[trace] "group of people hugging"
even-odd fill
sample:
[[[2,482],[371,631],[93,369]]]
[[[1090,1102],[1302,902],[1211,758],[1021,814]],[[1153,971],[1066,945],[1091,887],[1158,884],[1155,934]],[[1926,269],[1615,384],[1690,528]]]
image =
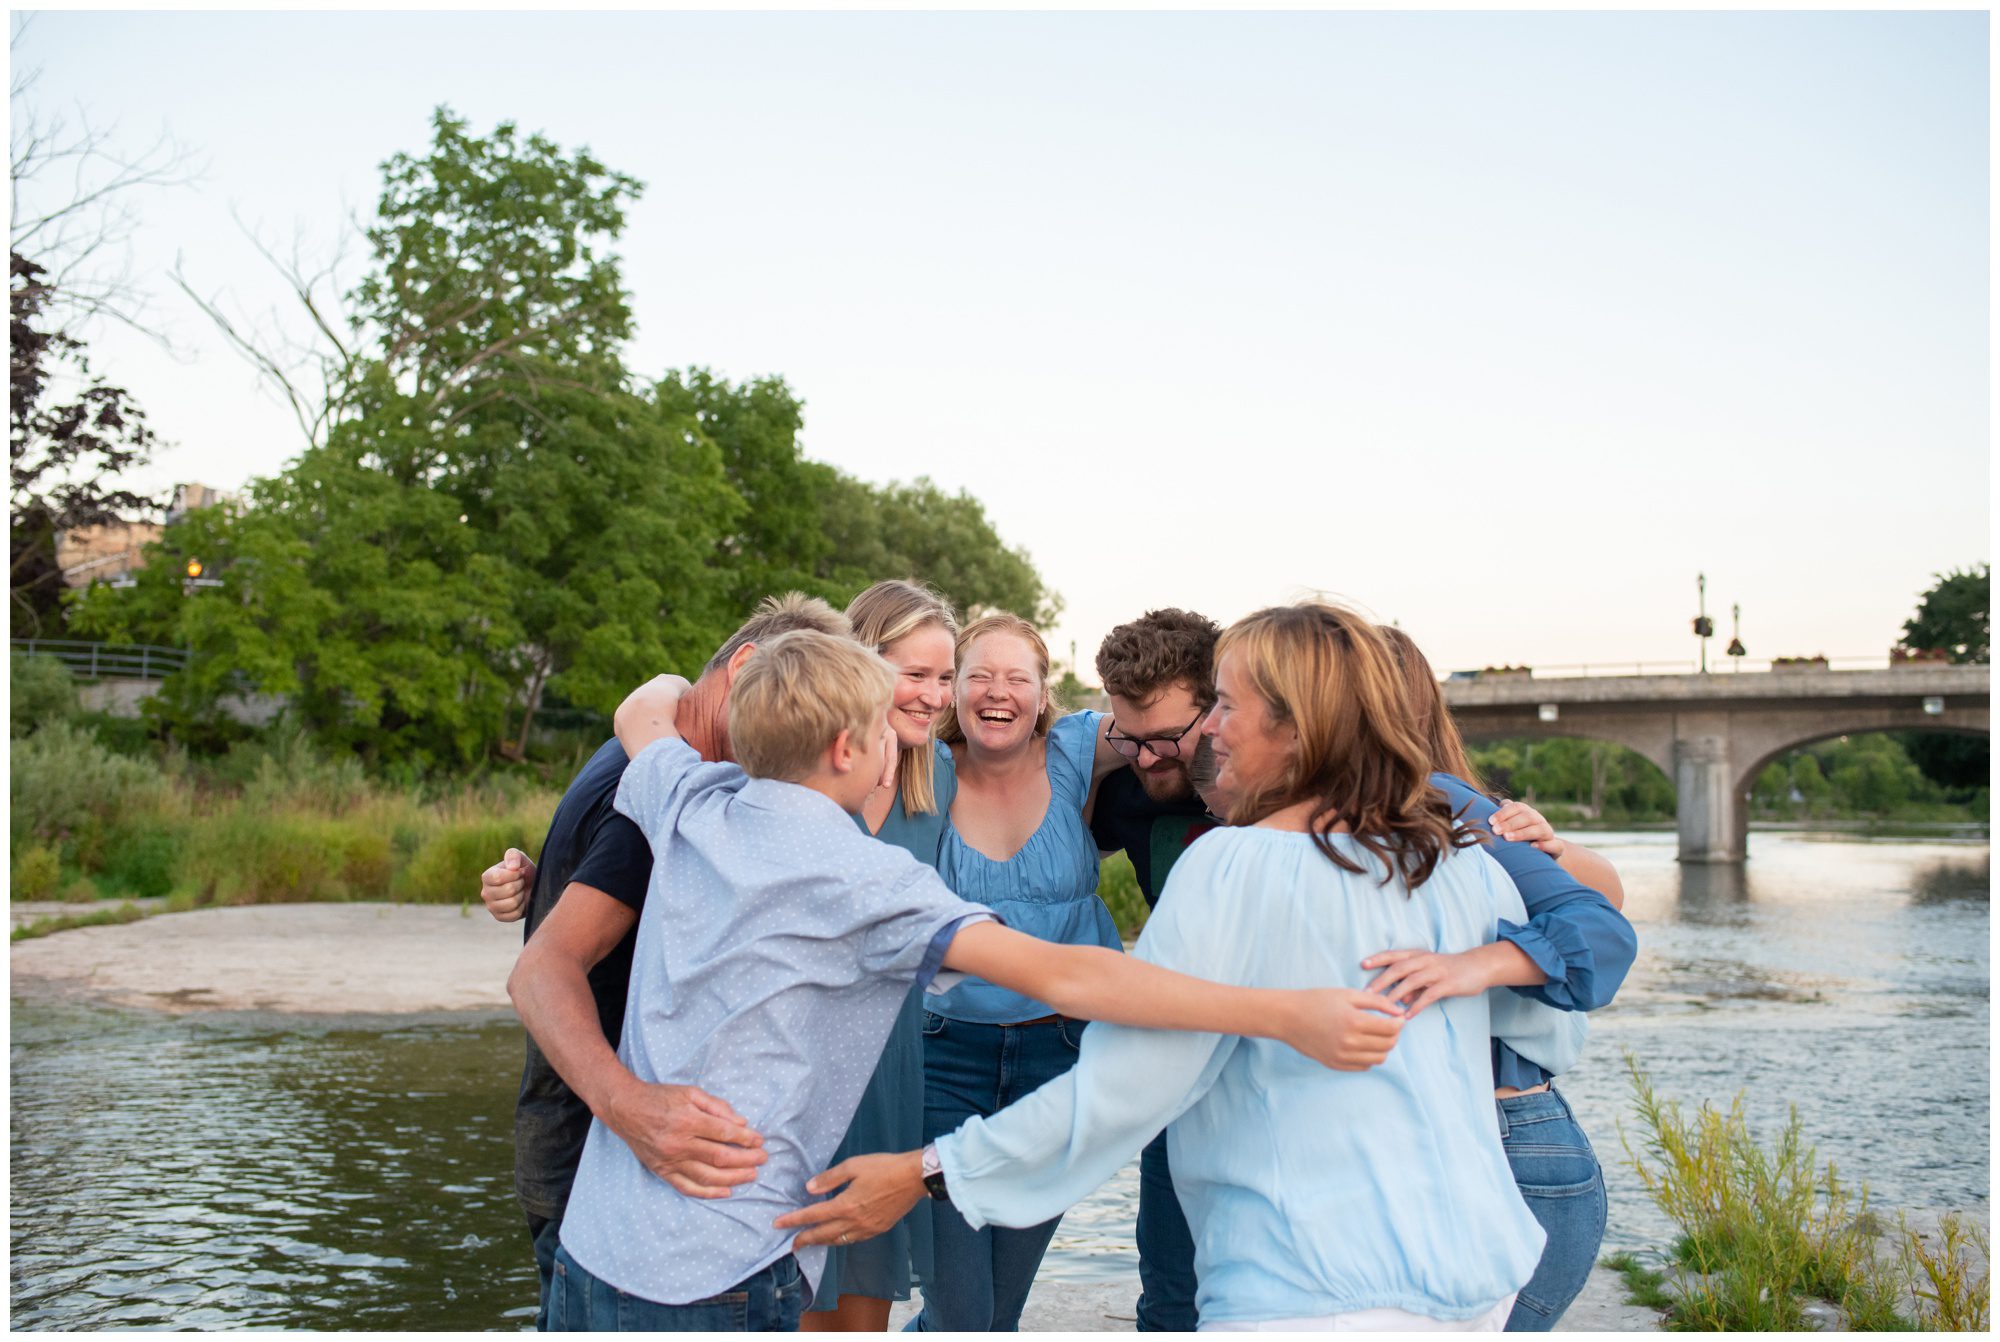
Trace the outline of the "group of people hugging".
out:
[[[1095,660],[1112,711],[1061,713],[1039,631],[1005,612],[959,622],[949,604],[917,582],[883,581],[839,610],[796,594],[767,599],[690,683],[664,675],[634,691],[561,800],[536,864],[514,849],[481,876],[486,907],[528,933],[508,988],[530,1035],[516,1122],[517,1182],[541,1274],[540,1327],[553,1330],[873,1330],[919,1287],[913,1330],[1014,1331],[1060,1217],[1139,1153],[1140,1330],[1548,1330],[1584,1285],[1605,1227],[1603,1175],[1554,1078],[1578,1060],[1587,1012],[1611,1000],[1637,951],[1615,871],[1525,806],[1485,796],[1424,657],[1407,637],[1322,600],[1260,610],[1225,629],[1182,609],[1153,610],[1111,632]],[[1152,912],[1129,953],[1097,889],[1101,857],[1123,850]]]

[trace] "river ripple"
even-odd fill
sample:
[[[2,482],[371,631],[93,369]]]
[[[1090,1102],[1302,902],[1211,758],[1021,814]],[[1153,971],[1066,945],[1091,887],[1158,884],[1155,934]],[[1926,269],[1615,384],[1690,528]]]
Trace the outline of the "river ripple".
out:
[[[291,1021],[179,1018],[16,1001],[12,1017],[11,1317],[15,1328],[285,1327],[326,1329],[519,1328],[531,1321],[535,1276],[511,1186],[511,1108],[521,1037],[512,1023],[305,1027]],[[1884,1207],[1986,1209],[1989,1161],[1989,862],[1985,845],[1850,842],[1759,833],[1748,870],[1678,867],[1669,835],[1594,835],[1625,876],[1642,955],[1615,1007],[1597,1017],[1586,1061],[1563,1082],[1604,1161],[1611,1184],[1610,1248],[1662,1245],[1670,1234],[1624,1162],[1618,1131],[1634,1132],[1620,1052],[1635,1053],[1664,1097],[1725,1104],[1740,1088],[1754,1132],[1769,1136],[1796,1102],[1808,1137]],[[1041,1274],[1052,1281],[1130,1279],[1136,1174],[1130,1166],[1068,1216]]]

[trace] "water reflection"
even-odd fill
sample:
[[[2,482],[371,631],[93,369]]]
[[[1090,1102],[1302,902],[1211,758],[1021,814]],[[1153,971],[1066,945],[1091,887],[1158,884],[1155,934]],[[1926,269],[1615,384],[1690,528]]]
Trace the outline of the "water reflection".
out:
[[[1989,900],[1991,884],[1990,859],[1989,855],[1973,866],[1944,860],[1921,868],[1915,874],[1912,896],[1914,902],[1920,904],[1935,904],[1966,900]]]
[[[1727,863],[1719,864],[1682,863],[1677,866],[1679,880],[1678,911],[1682,921],[1741,927],[1748,919],[1747,905],[1751,899],[1751,877],[1746,864]]]

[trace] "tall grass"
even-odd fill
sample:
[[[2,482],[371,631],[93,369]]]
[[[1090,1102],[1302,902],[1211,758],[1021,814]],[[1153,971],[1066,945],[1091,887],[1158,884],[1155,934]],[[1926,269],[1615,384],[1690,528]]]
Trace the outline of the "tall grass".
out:
[[[1805,1304],[1820,1299],[1838,1306],[1851,1330],[1959,1329],[1986,1317],[1988,1295],[1983,1236],[1947,1217],[1951,1228],[1935,1246],[1901,1223],[1889,1251],[1879,1219],[1869,1212],[1865,1186],[1856,1194],[1843,1183],[1833,1162],[1819,1163],[1815,1148],[1805,1142],[1796,1107],[1770,1150],[1754,1141],[1744,1120],[1740,1092],[1724,1112],[1704,1103],[1690,1120],[1676,1103],[1661,1101],[1630,1053],[1626,1060],[1642,1135],[1640,1152],[1620,1130],[1630,1162],[1651,1199],[1679,1228],[1664,1286],[1653,1284],[1670,1302],[1669,1326],[1681,1331],[1794,1331],[1811,1327]],[[1966,1248],[1977,1247],[1982,1259],[1975,1270]],[[1636,1262],[1619,1265],[1632,1280]]]
[[[108,748],[82,721],[58,718],[11,742],[12,897],[18,898],[174,897],[176,906],[368,899],[460,903],[476,897],[479,872],[511,845],[535,854],[558,797],[529,777],[498,776],[452,786],[394,787],[369,779],[355,759],[323,755],[302,732],[279,729],[235,746],[222,759],[199,763],[172,749],[136,759]]]

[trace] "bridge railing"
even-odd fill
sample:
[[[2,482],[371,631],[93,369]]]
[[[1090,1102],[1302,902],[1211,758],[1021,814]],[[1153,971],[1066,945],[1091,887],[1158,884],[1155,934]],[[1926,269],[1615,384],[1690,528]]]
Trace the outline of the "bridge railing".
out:
[[[66,664],[79,679],[121,678],[130,679],[161,679],[186,667],[190,655],[187,649],[156,645],[106,644],[79,640],[15,639],[9,641],[13,653],[54,657]]]
[[[1464,681],[1511,678],[1558,679],[1562,678],[1699,674],[1699,662],[1694,659],[1675,661],[1633,661],[1543,665],[1525,669],[1503,668],[1488,670],[1450,672],[1447,680]],[[1773,659],[1711,659],[1709,676],[1821,670],[1883,670],[1891,666],[1887,654],[1800,659],[1784,659],[1788,664],[1776,666]]]

